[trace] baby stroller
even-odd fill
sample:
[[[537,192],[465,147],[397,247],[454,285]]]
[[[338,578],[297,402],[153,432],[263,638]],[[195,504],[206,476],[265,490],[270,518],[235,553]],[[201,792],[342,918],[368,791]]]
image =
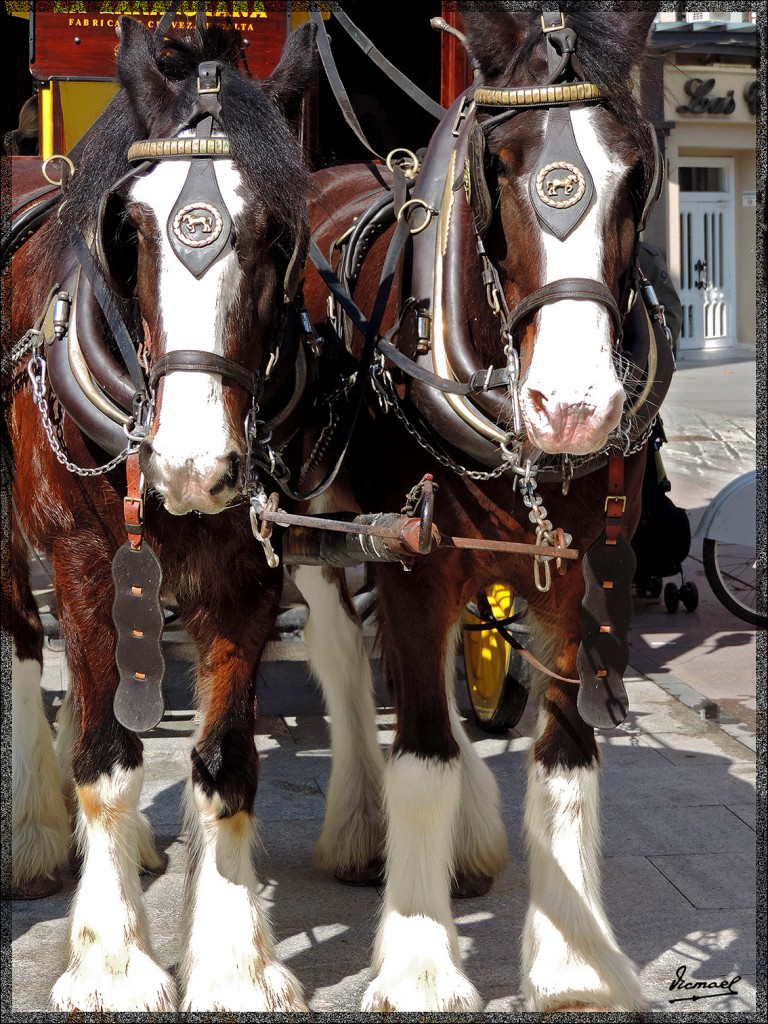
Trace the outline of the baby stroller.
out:
[[[669,612],[676,612],[681,602],[687,611],[694,611],[698,605],[698,591],[693,581],[685,581],[681,564],[689,554],[691,542],[691,531],[686,511],[677,507],[668,496],[671,486],[664,469],[660,449],[666,438],[661,418],[657,417],[647,448],[647,458],[642,491],[641,519],[632,542],[637,561],[634,583],[637,596],[659,597],[662,592],[662,581],[664,577],[681,575],[681,586],[669,581],[663,589],[664,604]]]

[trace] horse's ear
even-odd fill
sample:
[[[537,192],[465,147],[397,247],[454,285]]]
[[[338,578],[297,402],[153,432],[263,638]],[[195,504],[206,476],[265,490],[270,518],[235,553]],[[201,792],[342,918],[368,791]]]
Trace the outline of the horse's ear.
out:
[[[458,2],[458,8],[463,18],[470,54],[476,59],[485,78],[500,74],[506,69],[515,53],[529,33],[531,22],[529,12],[510,11],[498,3],[476,3],[471,2]]]
[[[118,75],[121,83],[128,93],[136,110],[145,112],[144,118],[148,118],[153,110],[166,108],[168,103],[176,97],[176,93],[157,65],[155,41],[153,35],[143,24],[129,17],[120,17],[117,30],[120,40],[117,57]]]
[[[315,39],[316,29],[314,24],[306,23],[291,33],[288,37],[279,61],[271,76],[261,84],[263,88],[290,121],[299,113],[301,100],[314,82],[318,66],[318,53]]]

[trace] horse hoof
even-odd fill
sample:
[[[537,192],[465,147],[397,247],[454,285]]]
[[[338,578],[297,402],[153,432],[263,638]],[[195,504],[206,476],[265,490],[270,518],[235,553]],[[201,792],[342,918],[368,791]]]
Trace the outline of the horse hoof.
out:
[[[472,874],[461,872],[457,872],[452,884],[451,894],[452,898],[463,899],[484,896],[490,891],[494,880],[492,876],[481,874]]]
[[[383,885],[385,878],[384,861],[380,858],[373,858],[361,867],[352,867],[336,870],[333,877],[339,882],[345,885],[361,887]]]
[[[166,852],[155,851],[155,859],[150,863],[141,863],[139,871],[142,876],[161,876],[166,872],[169,861],[169,856]]]
[[[61,889],[63,882],[59,871],[55,870],[53,875],[42,875],[11,889],[11,900],[38,900],[53,895]]]

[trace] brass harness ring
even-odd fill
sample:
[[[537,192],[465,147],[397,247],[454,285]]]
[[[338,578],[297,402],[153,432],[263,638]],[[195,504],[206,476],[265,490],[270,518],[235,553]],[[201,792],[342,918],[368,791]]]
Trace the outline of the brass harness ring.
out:
[[[75,171],[74,165],[71,159],[65,155],[55,154],[44,161],[41,168],[41,172],[47,181],[54,186],[62,186],[64,183],[64,177],[63,173],[58,180],[53,179],[47,172],[48,165],[53,161],[57,160],[65,162],[69,168],[69,176],[74,175]]]
[[[398,220],[402,218],[407,208],[415,206],[422,207],[426,214],[424,221],[415,227],[409,227],[410,233],[413,235],[417,234],[426,229],[436,212],[424,199],[416,198],[408,200],[403,204],[398,213]]]

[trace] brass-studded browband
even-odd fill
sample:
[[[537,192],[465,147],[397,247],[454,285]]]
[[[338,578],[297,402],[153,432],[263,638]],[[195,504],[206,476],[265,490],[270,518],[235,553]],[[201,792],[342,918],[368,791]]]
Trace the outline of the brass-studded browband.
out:
[[[571,84],[513,88],[498,88],[480,87],[475,90],[474,97],[476,106],[517,107],[527,107],[568,105],[580,102],[595,102],[604,98],[604,94],[598,86],[591,83],[580,82]]]
[[[151,139],[133,143],[128,149],[128,161],[133,162],[149,160],[202,158],[227,158],[231,156],[229,138],[221,136],[213,137],[190,137],[167,139]]]

